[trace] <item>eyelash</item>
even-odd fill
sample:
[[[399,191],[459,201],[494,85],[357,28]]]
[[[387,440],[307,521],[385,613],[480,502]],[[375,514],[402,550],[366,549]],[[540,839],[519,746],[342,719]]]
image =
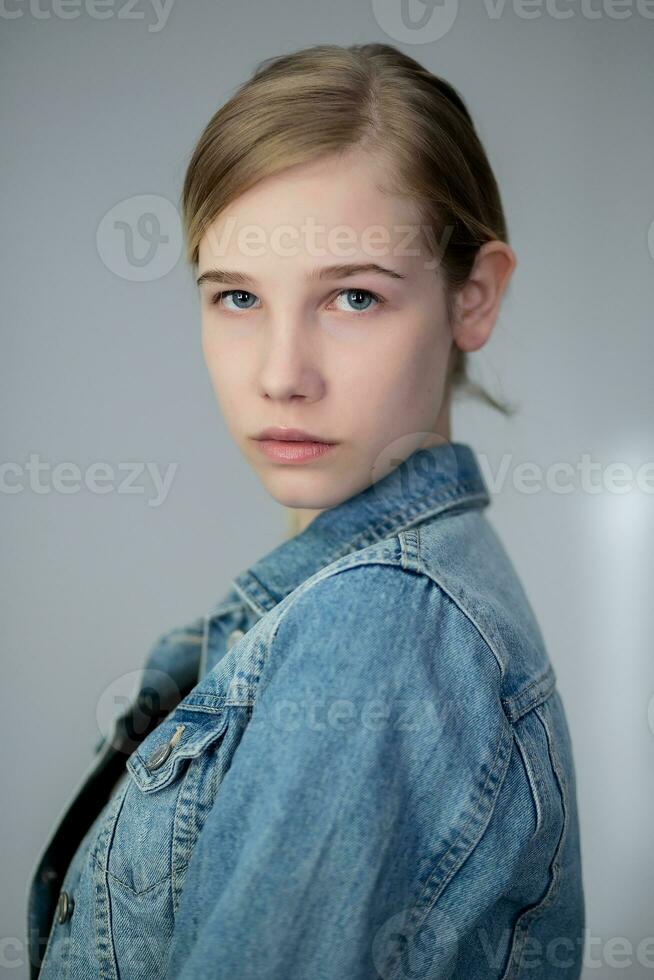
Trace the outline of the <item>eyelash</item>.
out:
[[[355,287],[350,287],[340,290],[335,299],[345,293],[356,292],[362,293],[375,299],[375,306],[359,312],[354,310],[348,311],[359,317],[369,314],[371,310],[377,306],[381,306],[387,301],[371,290]],[[234,289],[221,291],[215,294],[211,298],[211,305],[218,305],[220,301],[224,296],[231,295],[235,293],[245,293],[250,296],[255,296],[257,295],[247,290]],[[248,309],[244,309],[239,311],[231,310],[227,310],[228,313],[235,313],[239,315],[246,313]]]

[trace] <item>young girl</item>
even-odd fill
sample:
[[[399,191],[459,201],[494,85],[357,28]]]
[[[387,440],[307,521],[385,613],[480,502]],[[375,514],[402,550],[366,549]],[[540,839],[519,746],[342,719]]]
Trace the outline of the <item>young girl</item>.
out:
[[[578,978],[581,970],[584,913],[574,766],[563,704],[537,622],[515,571],[484,512],[490,501],[476,455],[467,444],[451,441],[450,410],[453,395],[465,388],[506,410],[466,378],[466,356],[489,340],[515,261],[497,186],[467,109],[452,87],[391,46],[322,45],[266,61],[207,124],[189,164],[182,195],[188,257],[200,289],[204,357],[229,433],[270,494],[297,518],[293,535],[235,578],[210,615],[162,636],[149,655],[139,696],[118,722],[45,850],[29,889],[32,977],[264,980],[400,980],[404,978]]]

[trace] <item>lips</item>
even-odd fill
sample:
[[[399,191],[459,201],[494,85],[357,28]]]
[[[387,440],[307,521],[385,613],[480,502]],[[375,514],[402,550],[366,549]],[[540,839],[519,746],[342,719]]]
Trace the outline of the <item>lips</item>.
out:
[[[309,464],[331,454],[336,451],[336,443],[318,435],[289,427],[269,427],[254,437],[259,450],[263,455],[277,464],[288,465]]]
[[[310,433],[303,430],[287,427],[269,427],[256,435],[254,438],[258,440],[270,440],[286,442],[321,443],[329,445],[334,444],[333,441],[321,436]]]

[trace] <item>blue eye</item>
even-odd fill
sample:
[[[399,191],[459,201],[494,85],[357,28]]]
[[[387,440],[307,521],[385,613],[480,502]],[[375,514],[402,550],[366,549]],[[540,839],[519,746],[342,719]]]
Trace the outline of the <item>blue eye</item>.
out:
[[[347,296],[348,302],[353,304],[346,312],[364,312],[372,307],[369,305],[365,305],[363,311],[359,304],[362,302],[366,303],[366,300],[373,299],[375,306],[380,304],[384,301],[374,293],[368,290],[357,288],[344,289],[338,296],[337,299],[341,296]],[[356,297],[353,302],[351,297]],[[363,301],[359,298],[363,297]]]
[[[231,309],[244,310],[251,309],[252,307],[248,301],[250,299],[256,299],[256,295],[244,290],[230,290],[220,292],[213,296],[211,301],[212,305],[218,305],[225,297],[238,297],[240,302],[240,298],[244,297],[249,298],[246,301],[246,305],[233,307]],[[228,305],[226,309],[230,309]]]
[[[381,297],[369,290],[358,288],[349,288],[341,290],[336,299],[345,296],[349,304],[348,308],[341,309],[342,312],[354,312],[363,313],[385,302]],[[223,305],[227,311],[246,311],[254,308],[253,304],[257,299],[256,295],[247,290],[236,290],[220,291],[211,298],[211,305]],[[228,297],[235,305],[225,305],[224,302]]]

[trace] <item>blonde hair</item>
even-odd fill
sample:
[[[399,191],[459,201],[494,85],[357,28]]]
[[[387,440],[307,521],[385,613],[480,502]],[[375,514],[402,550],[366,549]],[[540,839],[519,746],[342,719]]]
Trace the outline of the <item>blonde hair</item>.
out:
[[[393,46],[380,43],[345,45],[321,44],[265,59],[208,122],[195,147],[185,174],[181,206],[188,262],[197,268],[200,241],[224,208],[260,180],[294,165],[357,147],[388,160],[389,189],[416,203],[421,227],[432,229],[426,246],[436,259],[444,279],[447,314],[452,320],[456,293],[469,277],[479,246],[490,240],[508,241],[507,225],[496,180],[469,113],[460,95],[451,85]],[[515,411],[468,377],[466,353],[453,345],[445,395],[465,390],[508,416]]]

